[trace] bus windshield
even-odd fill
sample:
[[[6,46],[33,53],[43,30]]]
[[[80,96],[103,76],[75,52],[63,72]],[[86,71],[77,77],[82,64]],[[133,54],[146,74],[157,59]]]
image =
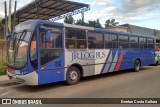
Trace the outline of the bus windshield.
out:
[[[31,24],[31,21],[26,21],[28,22],[24,22],[16,26],[14,32],[13,32],[11,37],[8,43],[7,44],[7,61],[8,65],[9,65],[15,68],[19,68],[24,66],[26,64],[27,60],[27,52],[29,44],[29,42],[31,34],[31,30],[33,27],[33,21]]]

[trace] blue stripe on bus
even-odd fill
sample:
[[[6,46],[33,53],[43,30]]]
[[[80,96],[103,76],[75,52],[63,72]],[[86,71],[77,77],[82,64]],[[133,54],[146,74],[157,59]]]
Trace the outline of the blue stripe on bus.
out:
[[[107,73],[108,73],[113,63],[113,61],[116,55],[116,51],[112,51],[112,58],[111,62],[112,62],[109,67],[107,71]],[[114,56],[114,57],[113,58],[113,56]]]
[[[107,62],[111,53],[111,50],[110,50],[106,59],[101,71],[101,75],[104,71],[105,66],[106,68]]]

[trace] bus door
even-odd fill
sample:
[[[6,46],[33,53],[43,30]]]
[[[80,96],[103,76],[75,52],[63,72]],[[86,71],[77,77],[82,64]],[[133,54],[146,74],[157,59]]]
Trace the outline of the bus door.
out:
[[[40,26],[39,34],[40,42],[39,41],[40,49],[40,74],[43,79],[39,80],[42,82],[53,82],[60,81],[60,80],[65,78],[63,78],[64,76],[64,59],[63,59],[64,57],[62,45],[62,30],[60,28],[48,27],[44,26],[46,27],[41,28]],[[46,79],[48,81],[45,81]],[[43,80],[44,78],[45,80]]]

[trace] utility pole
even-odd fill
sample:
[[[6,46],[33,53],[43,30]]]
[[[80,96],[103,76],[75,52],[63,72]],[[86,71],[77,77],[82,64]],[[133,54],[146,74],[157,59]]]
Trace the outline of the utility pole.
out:
[[[7,18],[7,6],[6,1],[4,1],[4,5],[5,13],[5,35],[9,34],[8,33],[8,24],[7,21],[8,23]]]
[[[15,4],[14,11],[14,20],[13,27],[15,27],[16,21],[16,13],[17,1],[15,0]]]
[[[9,10],[8,23],[9,33],[11,33],[11,6],[12,8],[11,0],[9,0]]]
[[[84,12],[81,13],[82,17],[82,27],[84,24]]]

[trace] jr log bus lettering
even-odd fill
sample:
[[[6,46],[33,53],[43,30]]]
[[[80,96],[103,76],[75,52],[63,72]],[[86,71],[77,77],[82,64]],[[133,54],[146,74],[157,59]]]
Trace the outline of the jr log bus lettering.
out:
[[[71,62],[75,60],[92,60],[101,59],[105,57],[106,55],[105,51],[103,52],[72,52],[72,61]]]
[[[30,85],[39,85],[56,82],[63,81],[70,85],[77,84],[82,77],[101,74],[106,74],[110,72],[114,72],[123,70],[128,69],[133,69],[133,71],[139,71],[142,66],[146,66],[154,63],[155,51],[155,38],[148,36],[129,33],[125,33],[121,32],[89,27],[58,23],[41,20],[28,20],[17,25],[14,30],[11,34],[7,36],[7,64],[8,68],[7,73],[10,78],[15,78],[23,80],[25,84]]]

